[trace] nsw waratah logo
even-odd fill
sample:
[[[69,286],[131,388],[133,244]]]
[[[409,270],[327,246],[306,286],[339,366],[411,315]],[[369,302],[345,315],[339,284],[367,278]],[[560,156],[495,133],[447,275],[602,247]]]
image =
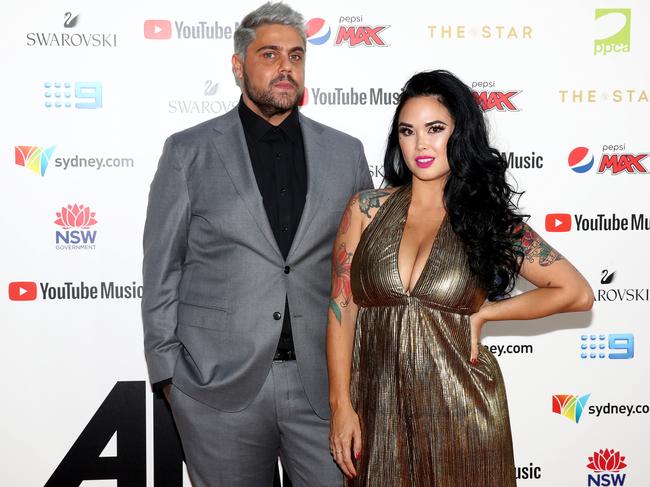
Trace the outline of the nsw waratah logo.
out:
[[[56,246],[56,250],[94,250],[97,231],[90,229],[99,222],[95,219],[96,213],[91,211],[89,207],[82,204],[69,204],[56,213],[57,219],[53,222],[62,229],[57,231],[55,236]]]
[[[306,33],[308,42],[315,45],[321,45],[325,43],[330,39],[331,33],[331,28],[327,24],[325,20],[321,18],[313,18],[308,21],[306,25]]]
[[[601,449],[588,458],[589,462],[586,467],[594,472],[589,474],[588,473],[587,486],[623,486],[626,479],[626,474],[618,473],[628,466],[625,462],[626,457],[621,455],[620,452],[613,449]]]
[[[552,412],[565,417],[571,421],[577,423],[579,423],[581,417],[584,411],[587,402],[591,394],[588,394],[581,396],[561,394],[561,395],[552,395]]]
[[[581,146],[575,148],[569,153],[568,160],[569,167],[576,173],[584,173],[590,170],[594,164],[594,156],[590,149]]]

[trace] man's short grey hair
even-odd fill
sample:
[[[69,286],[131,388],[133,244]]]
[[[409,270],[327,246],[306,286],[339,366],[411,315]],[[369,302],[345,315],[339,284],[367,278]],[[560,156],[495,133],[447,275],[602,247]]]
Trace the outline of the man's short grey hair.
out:
[[[299,34],[306,46],[306,34],[304,17],[285,3],[279,2],[275,3],[267,2],[244,17],[234,34],[234,49],[235,53],[243,62],[248,45],[256,38],[255,29],[261,25],[276,24],[286,25],[294,28]]]

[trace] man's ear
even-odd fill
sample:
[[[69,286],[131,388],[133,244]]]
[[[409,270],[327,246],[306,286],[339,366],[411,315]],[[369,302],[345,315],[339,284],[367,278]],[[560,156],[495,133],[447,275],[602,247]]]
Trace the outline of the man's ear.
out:
[[[236,80],[241,81],[243,77],[243,62],[237,54],[233,54],[232,58],[231,59],[232,65],[232,69],[234,76],[238,79]]]

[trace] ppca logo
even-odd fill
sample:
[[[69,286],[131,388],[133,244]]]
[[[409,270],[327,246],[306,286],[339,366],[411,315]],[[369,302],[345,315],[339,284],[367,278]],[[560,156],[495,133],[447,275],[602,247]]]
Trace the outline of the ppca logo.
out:
[[[597,37],[594,42],[594,56],[599,54],[606,55],[616,53],[626,53],[630,52],[631,23],[631,8],[624,9],[595,9],[595,16],[597,32]]]

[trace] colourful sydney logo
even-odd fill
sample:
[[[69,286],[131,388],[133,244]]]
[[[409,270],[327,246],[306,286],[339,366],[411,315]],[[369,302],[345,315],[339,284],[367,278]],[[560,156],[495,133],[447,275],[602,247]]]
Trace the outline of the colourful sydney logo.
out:
[[[573,395],[553,395],[552,400],[552,412],[563,416],[578,424],[590,395],[589,393],[580,397]]]
[[[44,176],[49,163],[56,146],[52,146],[48,148],[44,148],[33,146],[15,146],[15,164],[22,166],[42,176]]]
[[[91,212],[89,207],[84,207],[84,205],[79,205],[76,204],[72,205],[67,205],[67,207],[62,207],[61,211],[56,213],[57,219],[54,223],[66,229],[75,228],[87,229],[91,226],[96,224],[97,222],[94,218],[96,214],[95,212]]]

